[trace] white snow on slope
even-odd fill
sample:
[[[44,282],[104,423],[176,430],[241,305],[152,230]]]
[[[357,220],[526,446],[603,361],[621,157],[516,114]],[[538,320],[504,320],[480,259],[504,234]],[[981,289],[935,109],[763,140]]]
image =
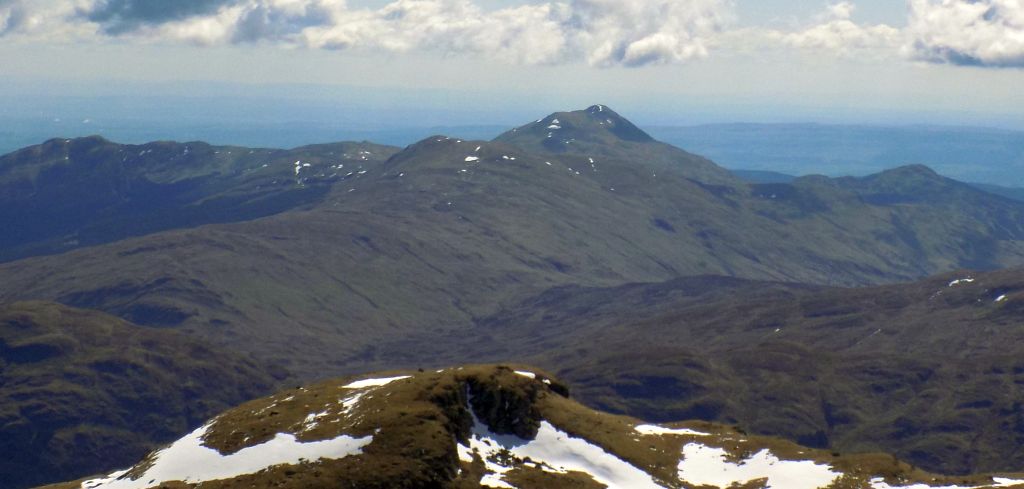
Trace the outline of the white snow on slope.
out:
[[[635,431],[644,435],[679,435],[702,436],[708,436],[708,434],[688,429],[671,429],[654,425],[639,425],[635,427]]]
[[[532,379],[536,379],[536,374],[532,372],[526,371],[520,371],[516,370],[515,373],[520,376],[526,377]]]
[[[172,481],[191,483],[228,479],[257,472],[270,467],[283,464],[296,464],[303,460],[338,459],[362,453],[361,449],[372,442],[373,437],[355,438],[345,435],[329,440],[305,443],[297,441],[293,434],[279,433],[271,440],[262,444],[245,448],[231,455],[224,455],[203,445],[202,439],[211,424],[206,424],[167,447],[157,452],[154,463],[137,481],[124,477],[125,471],[115,472],[104,478],[88,480],[81,484],[81,489],[142,489]]]
[[[971,283],[975,282],[975,278],[962,278],[964,279],[959,279],[951,281],[948,285],[949,287],[953,287],[959,285],[963,283]]]
[[[698,443],[689,443],[683,447],[683,457],[678,466],[679,479],[694,485],[709,485],[721,487],[728,487],[733,484],[742,484],[755,479],[767,478],[767,489],[819,489],[829,485],[842,474],[831,470],[830,466],[817,464],[812,461],[781,461],[766,449],[760,451],[738,464],[727,461],[727,452],[720,448],[709,447]]]
[[[881,478],[875,478],[870,481],[872,489],[976,489],[980,487],[1006,487],[1024,483],[1024,481],[997,477],[993,479],[993,484],[989,484],[982,486],[958,486],[954,485],[948,486],[931,486],[919,483],[907,486],[892,486],[887,483]]]
[[[466,162],[474,162],[479,160],[479,157],[473,156],[467,156],[465,159]]]
[[[666,489],[654,482],[650,475],[583,439],[575,438],[559,430],[547,421],[543,421],[534,440],[525,440],[512,435],[499,435],[492,432],[474,416],[474,425],[469,449],[478,453],[484,461],[490,473],[481,480],[482,485],[505,488],[513,487],[503,480],[501,475],[511,469],[487,460],[505,449],[519,459],[529,458],[546,470],[564,473],[570,471],[582,472],[591,475],[595,481],[607,485],[609,489]]]
[[[397,376],[397,377],[369,379],[362,380],[353,382],[342,387],[349,389],[360,389],[370,387],[377,387],[386,385],[392,382],[409,378],[411,376]]]

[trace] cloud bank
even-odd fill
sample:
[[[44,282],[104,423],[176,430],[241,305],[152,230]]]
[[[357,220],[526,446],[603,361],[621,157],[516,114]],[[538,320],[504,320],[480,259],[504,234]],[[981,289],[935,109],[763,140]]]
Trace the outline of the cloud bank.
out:
[[[316,49],[400,52],[429,51],[451,56],[472,55],[500,61],[527,64],[586,63],[600,67],[682,63],[755,43],[766,49],[810,50],[857,57],[868,51],[934,63],[1002,67],[1024,67],[1024,0],[907,0],[908,26],[864,25],[854,21],[856,5],[852,0],[834,3],[805,26],[784,31],[735,26],[733,0],[562,0],[488,10],[471,0],[394,0],[379,8],[352,8],[343,0],[0,0],[0,36],[47,40],[61,39],[133,42],[185,42],[202,45],[264,44]]]
[[[912,57],[923,61],[963,65],[1024,68],[1024,0],[911,0],[909,24],[907,30],[911,40],[907,48]]]
[[[104,34],[123,37],[182,40],[202,45],[242,43],[271,43],[323,49],[359,49],[401,52],[428,50],[448,54],[470,53],[518,63],[543,64],[583,61],[596,66],[632,66],[680,62],[707,56],[709,40],[722,30],[731,15],[731,5],[725,0],[577,0],[525,5],[487,11],[470,0],[396,0],[378,9],[349,8],[344,0],[190,0],[176,3],[157,0],[103,0],[79,9],[75,21],[99,24]]]

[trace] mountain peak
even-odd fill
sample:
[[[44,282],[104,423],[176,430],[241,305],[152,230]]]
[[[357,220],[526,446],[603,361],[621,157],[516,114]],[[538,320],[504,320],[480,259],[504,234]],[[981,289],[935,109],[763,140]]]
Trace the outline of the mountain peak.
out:
[[[54,488],[135,489],[215,482],[221,487],[325,488],[330,487],[529,487],[533,488],[598,487],[642,489],[750,485],[753,480],[766,487],[829,487],[852,476],[877,482],[928,482],[950,484],[953,480],[921,472],[893,458],[870,456],[845,456],[798,446],[767,437],[750,436],[731,427],[698,421],[659,425],[593,411],[569,399],[567,388],[536,370],[517,370],[504,366],[470,366],[340,381],[336,380],[290,390],[250,402],[221,415],[128,470]],[[985,486],[1018,484],[1022,481],[981,476],[973,478]]]
[[[524,126],[519,127],[499,136],[496,140],[521,144],[525,143],[540,144],[547,150],[555,152],[568,152],[572,144],[585,143],[613,144],[625,141],[638,143],[655,142],[653,138],[634,124],[605,105],[594,105],[586,109],[568,112],[556,112]]]

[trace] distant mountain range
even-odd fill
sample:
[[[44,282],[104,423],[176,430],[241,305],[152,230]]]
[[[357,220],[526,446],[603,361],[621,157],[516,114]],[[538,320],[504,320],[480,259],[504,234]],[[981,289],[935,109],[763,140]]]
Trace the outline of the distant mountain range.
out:
[[[365,371],[529,359],[579,385],[583,401],[655,420],[687,417],[732,422],[813,445],[891,451],[921,466],[949,472],[1003,470],[1024,460],[1016,448],[1015,351],[1013,275],[970,297],[972,302],[934,313],[927,307],[900,309],[901,303],[921,304],[920,290],[946,290],[927,277],[963,269],[994,270],[1024,267],[1024,202],[989,193],[916,164],[862,177],[802,177],[789,182],[749,183],[705,158],[658,141],[606,106],[554,113],[482,142],[435,135],[402,149],[360,142],[275,150],[165,142],[123,146],[97,137],[51,141],[0,157],[0,304],[34,303],[79,309],[125,328],[163,334],[161,342],[202,344],[258,381],[230,393],[264,395],[273,385]],[[166,432],[138,433],[138,418],[124,417],[116,434],[107,429],[77,433],[76,448],[124,443],[126,456],[171,439]],[[235,376],[183,387],[162,379],[143,362],[128,378],[160,385],[172,401],[206,393]],[[88,418],[93,411],[78,411],[80,384],[53,382],[49,403]],[[95,457],[45,474],[63,481],[110,468]],[[45,420],[19,418],[6,429],[44,432]],[[940,324],[957,324],[932,335],[920,325],[893,337],[896,324]],[[871,335],[889,341],[886,348],[850,348]],[[129,409],[134,401],[105,397],[100,409]],[[16,322],[0,322],[0,340],[12,344]],[[58,316],[42,316],[39,328],[64,329]],[[965,357],[943,366],[941,359],[973,351],[979,370]],[[976,386],[978,394],[947,394],[951,385]],[[73,361],[64,359],[57,371],[78,379]],[[167,354],[191,369],[194,354]],[[21,466],[49,467],[41,453],[34,462],[22,459]],[[1005,391],[1008,397],[977,405],[978,399]],[[0,365],[2,375],[35,375]],[[893,406],[878,396],[896,394],[903,402]],[[976,429],[984,445],[966,441]],[[896,348],[897,340],[914,342],[914,348]],[[167,416],[193,421],[172,408]]]
[[[1024,487],[1024,478],[1009,476],[943,477],[927,473],[884,454],[843,454],[806,448],[781,440],[749,435],[733,427],[706,423],[656,425],[590,410],[568,398],[568,388],[550,376],[525,367],[469,366],[426,372],[395,372],[326,382],[284,391],[225,412],[129,469],[77,482],[57,485],[50,489],[142,489],[150,487],[410,488],[659,489],[722,487],[775,487],[791,489],[837,488],[908,489],[941,485],[948,489]]]
[[[649,132],[661,140],[705,155],[727,168],[779,172],[798,175],[815,174],[860,176],[907,164],[926,164],[942,174],[962,181],[1001,185],[1018,186],[1024,166],[1024,132],[970,127],[837,125],[821,124],[712,124],[687,127],[652,127]]]
[[[741,179],[750,183],[762,184],[765,183],[792,183],[799,177],[778,172],[757,170],[731,170],[734,175]],[[970,185],[986,192],[1020,201],[1024,201],[1024,188],[1016,187],[1009,187],[991,184],[975,183],[967,183]]]

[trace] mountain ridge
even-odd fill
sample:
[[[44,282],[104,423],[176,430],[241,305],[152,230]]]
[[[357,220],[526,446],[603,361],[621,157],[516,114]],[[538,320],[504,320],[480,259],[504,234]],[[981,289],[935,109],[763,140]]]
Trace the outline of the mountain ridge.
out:
[[[134,467],[105,476],[49,487],[98,489],[164,487],[338,487],[476,488],[487,487],[658,489],[701,487],[871,488],[876,489],[943,487],[951,488],[1020,487],[1024,482],[1008,476],[939,477],[882,454],[839,454],[808,449],[782,441],[748,435],[734,427],[695,422],[659,426],[592,411],[572,401],[564,385],[538,369],[497,365],[454,367],[432,371],[392,372],[334,380],[290,390],[231,409]]]

